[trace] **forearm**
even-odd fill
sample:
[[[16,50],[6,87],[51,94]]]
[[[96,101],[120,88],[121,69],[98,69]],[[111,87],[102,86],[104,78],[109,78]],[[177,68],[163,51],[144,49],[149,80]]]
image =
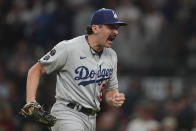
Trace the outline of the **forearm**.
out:
[[[39,82],[41,75],[42,74],[44,73],[42,65],[39,62],[37,63],[32,67],[30,69],[28,73],[27,79],[26,92],[26,101],[27,103],[30,102],[36,101],[36,93],[39,83]]]

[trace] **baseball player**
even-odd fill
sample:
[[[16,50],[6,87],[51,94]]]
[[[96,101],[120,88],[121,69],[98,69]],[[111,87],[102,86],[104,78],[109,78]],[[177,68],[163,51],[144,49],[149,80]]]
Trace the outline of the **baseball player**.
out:
[[[31,67],[28,73],[27,82],[27,90],[26,103],[36,102],[36,93],[41,75],[45,73],[49,74],[54,71],[58,72],[57,73],[56,92],[56,101],[51,110],[51,114],[57,118],[56,123],[51,127],[52,131],[96,131],[96,115],[100,108],[100,103],[103,98],[110,105],[114,107],[120,107],[124,102],[125,98],[124,94],[119,92],[118,88],[117,71],[117,56],[114,50],[110,48],[114,40],[118,34],[118,30],[119,26],[124,26],[127,24],[119,21],[117,15],[113,10],[103,8],[96,11],[92,16],[90,25],[87,28],[87,34],[82,36],[77,37],[70,40],[66,40],[62,41],[56,45],[53,49],[40,59],[35,65]]]

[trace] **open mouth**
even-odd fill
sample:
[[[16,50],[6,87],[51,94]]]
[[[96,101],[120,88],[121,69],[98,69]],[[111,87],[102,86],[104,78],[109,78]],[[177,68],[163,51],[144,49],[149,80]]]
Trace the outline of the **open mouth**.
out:
[[[110,41],[114,41],[114,40],[116,37],[116,35],[110,35],[107,40]]]

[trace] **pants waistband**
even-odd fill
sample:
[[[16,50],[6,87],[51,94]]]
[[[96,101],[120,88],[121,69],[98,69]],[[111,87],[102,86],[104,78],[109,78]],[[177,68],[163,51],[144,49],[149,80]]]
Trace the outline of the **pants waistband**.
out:
[[[70,103],[67,104],[68,107],[76,110],[85,114],[89,116],[92,115],[90,116],[94,116],[98,111],[88,108],[86,108],[82,106],[75,103],[70,102]]]

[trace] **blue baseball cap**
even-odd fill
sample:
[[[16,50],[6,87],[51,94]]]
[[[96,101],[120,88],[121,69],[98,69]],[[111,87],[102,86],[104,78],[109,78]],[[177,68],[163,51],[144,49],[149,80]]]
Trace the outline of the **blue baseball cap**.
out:
[[[114,11],[110,9],[103,8],[98,10],[97,10],[93,15],[91,19],[91,27],[92,25],[107,24],[118,24],[119,26],[123,26],[127,25],[127,23],[119,21],[117,15]]]

